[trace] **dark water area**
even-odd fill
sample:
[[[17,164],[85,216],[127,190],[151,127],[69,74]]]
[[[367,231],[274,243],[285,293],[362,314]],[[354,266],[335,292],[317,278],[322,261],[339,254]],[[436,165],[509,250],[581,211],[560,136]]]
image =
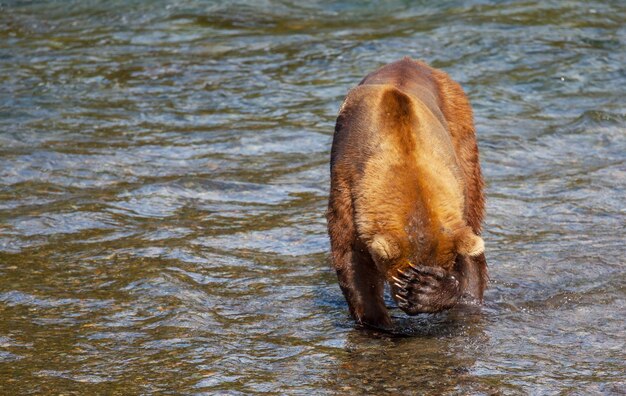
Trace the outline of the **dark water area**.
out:
[[[182,1],[0,1],[0,394],[300,394],[551,395],[626,394],[626,248],[626,6],[625,2],[555,1],[334,2],[242,1]],[[488,198],[484,237],[491,278],[484,307],[459,307],[443,314],[408,317],[390,303],[399,338],[355,329],[329,263],[324,214],[329,187],[329,151],[336,114],[345,94],[369,71],[407,55],[443,69],[463,85],[473,104]]]

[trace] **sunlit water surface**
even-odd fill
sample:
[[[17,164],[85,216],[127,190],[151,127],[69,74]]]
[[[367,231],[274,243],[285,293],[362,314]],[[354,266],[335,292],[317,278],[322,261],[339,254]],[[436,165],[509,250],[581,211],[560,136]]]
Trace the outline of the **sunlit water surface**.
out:
[[[556,1],[544,2],[334,2],[210,1],[0,1],[0,394],[411,394],[626,394],[626,278],[624,267],[626,172],[626,7],[623,2]],[[410,318],[392,307],[400,338],[355,329],[329,263],[324,216],[329,183],[328,160],[335,115],[346,92],[371,70],[408,54],[449,72],[465,88],[473,104],[489,201],[485,231],[491,280],[484,308],[461,307],[446,314]]]

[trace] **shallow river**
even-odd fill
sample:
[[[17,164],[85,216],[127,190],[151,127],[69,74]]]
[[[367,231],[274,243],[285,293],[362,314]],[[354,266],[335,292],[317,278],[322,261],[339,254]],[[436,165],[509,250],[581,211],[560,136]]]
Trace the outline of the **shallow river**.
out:
[[[624,269],[626,214],[626,5],[622,1],[426,2],[236,1],[0,1],[0,394],[453,394],[626,394],[626,273]],[[355,329],[329,263],[324,215],[329,185],[329,151],[336,114],[345,93],[371,70],[408,54],[445,70],[463,85],[473,103],[488,197],[485,238],[491,279],[483,308],[461,307],[441,315],[410,317],[391,307],[399,335],[391,336]]]

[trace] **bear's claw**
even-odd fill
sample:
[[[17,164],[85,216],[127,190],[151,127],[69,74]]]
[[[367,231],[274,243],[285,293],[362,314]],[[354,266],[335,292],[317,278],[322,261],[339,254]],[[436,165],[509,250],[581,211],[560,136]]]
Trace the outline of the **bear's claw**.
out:
[[[410,263],[408,268],[402,270],[398,270],[396,274],[391,277],[392,281],[390,285],[392,289],[392,293],[399,307],[409,315],[414,315],[420,313],[433,313],[448,309],[455,305],[461,296],[460,284],[455,273],[437,267],[421,266]]]

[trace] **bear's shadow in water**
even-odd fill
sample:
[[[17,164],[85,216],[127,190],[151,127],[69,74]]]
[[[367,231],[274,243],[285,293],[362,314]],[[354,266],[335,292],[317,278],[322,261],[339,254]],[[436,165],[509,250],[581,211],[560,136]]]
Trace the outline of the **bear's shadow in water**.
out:
[[[468,304],[460,304],[452,309],[438,314],[423,314],[411,317],[406,315],[397,307],[388,305],[394,324],[392,331],[380,331],[359,327],[354,328],[346,334],[347,340],[345,351],[338,362],[336,376],[330,382],[335,382],[339,389],[356,394],[451,394],[467,394],[482,393],[493,394],[498,391],[488,379],[476,374],[474,368],[485,352],[484,346],[488,344],[488,336],[484,330],[486,315],[479,306]]]

